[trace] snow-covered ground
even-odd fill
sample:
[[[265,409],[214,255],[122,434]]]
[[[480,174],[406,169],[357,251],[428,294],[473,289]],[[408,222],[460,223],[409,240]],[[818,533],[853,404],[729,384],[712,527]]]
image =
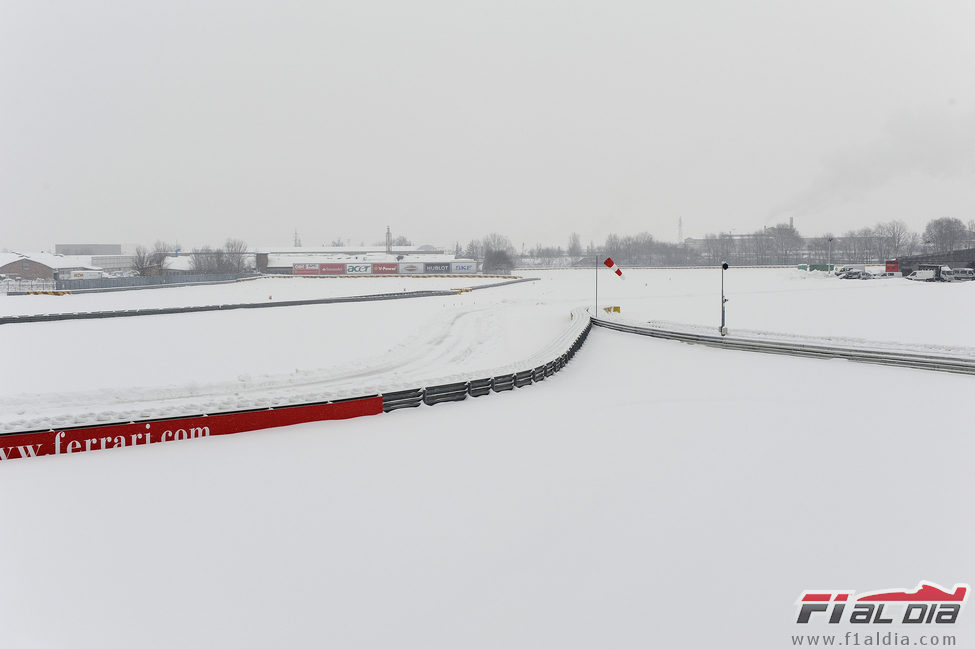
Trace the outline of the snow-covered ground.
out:
[[[825,273],[780,269],[731,268],[724,273],[728,331],[750,330],[822,337],[844,337],[871,340],[885,340],[918,345],[950,345],[975,347],[975,331],[968,324],[975,316],[975,282],[943,283],[913,282],[905,279],[841,280]],[[621,305],[624,317],[712,326],[715,332],[720,324],[721,271],[717,269],[673,269],[631,270],[623,269],[627,279],[621,280],[605,272],[600,274],[599,301],[601,305]],[[575,298],[591,302],[594,289],[593,275],[591,271],[534,272],[547,285],[572,286]],[[588,282],[580,276],[588,274]]]
[[[543,383],[513,392],[364,418],[174,443],[0,464],[5,524],[0,536],[0,619],[5,647],[509,647],[788,647],[797,632],[795,600],[804,588],[911,589],[923,578],[950,587],[975,576],[975,524],[966,513],[967,497],[975,488],[969,376],[717,350],[597,329],[566,369]],[[963,608],[958,624],[925,629],[885,625],[884,631],[951,633],[962,647],[975,643],[972,611]],[[807,632],[830,632],[825,623]]]
[[[0,343],[8,369],[0,374],[0,427],[8,431],[254,407],[270,404],[355,396],[522,361],[560,334],[572,308],[593,303],[594,272],[590,269],[534,272],[539,281],[450,296],[376,303],[341,304],[0,326]],[[725,275],[730,335],[756,335],[754,331],[828,338],[834,343],[876,346],[867,341],[901,341],[918,350],[969,355],[975,354],[975,334],[967,324],[975,315],[975,283],[937,284],[896,280],[844,281],[830,276],[787,269],[730,269]],[[254,301],[272,290],[276,300],[457,286],[456,278],[381,278],[357,279],[270,278],[236,284],[72,296],[0,297],[0,304],[83,300],[85,309],[126,308]],[[720,316],[720,270],[627,270],[623,281],[602,268],[599,284],[599,305],[620,305],[624,318],[687,323],[716,331]],[[498,281],[464,278],[467,283]]]

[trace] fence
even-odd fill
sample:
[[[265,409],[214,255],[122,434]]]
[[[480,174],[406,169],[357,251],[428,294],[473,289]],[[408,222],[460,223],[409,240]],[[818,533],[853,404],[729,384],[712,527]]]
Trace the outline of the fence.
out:
[[[4,280],[0,282],[0,293],[6,294],[27,293],[37,291],[52,291],[56,290],[56,285],[54,280]]]
[[[74,291],[158,287],[175,285],[198,284],[207,284],[236,281],[236,280],[256,276],[253,272],[230,274],[195,274],[191,275],[177,274],[142,277],[131,277],[84,279],[63,279],[56,280],[56,289]]]

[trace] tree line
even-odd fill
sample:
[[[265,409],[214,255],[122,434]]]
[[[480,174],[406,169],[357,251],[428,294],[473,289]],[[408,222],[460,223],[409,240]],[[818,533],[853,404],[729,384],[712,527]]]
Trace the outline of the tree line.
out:
[[[676,243],[657,239],[648,232],[623,235],[611,232],[602,243],[589,242],[584,248],[578,233],[569,233],[566,246],[537,244],[518,253],[506,236],[495,233],[469,242],[465,248],[456,243],[455,252],[457,256],[487,261],[489,253],[497,258],[499,250],[512,265],[546,267],[594,265],[606,257],[612,257],[617,263],[632,266],[651,266],[713,265],[725,261],[741,265],[788,265],[800,263],[824,264],[833,261],[879,263],[887,259],[926,253],[943,253],[966,247],[975,247],[975,219],[965,223],[959,219],[946,217],[930,220],[922,232],[914,232],[901,221],[893,220],[835,235],[829,232],[807,238],[788,222],[745,233],[710,233],[699,239],[690,238]]]
[[[190,272],[196,274],[240,274],[251,268],[251,262],[246,243],[238,239],[228,238],[223,246],[219,248],[207,246],[196,248],[186,255],[189,259]],[[167,271],[167,257],[177,256],[180,250],[178,245],[158,240],[152,248],[138,246],[133,257],[132,267],[137,276],[153,276],[163,274]]]

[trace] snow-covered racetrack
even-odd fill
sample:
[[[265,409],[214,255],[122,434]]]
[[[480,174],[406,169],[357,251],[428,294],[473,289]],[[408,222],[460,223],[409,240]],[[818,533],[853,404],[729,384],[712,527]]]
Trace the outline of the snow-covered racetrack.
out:
[[[949,585],[975,575],[975,524],[964,512],[965,494],[972,492],[969,377],[714,350],[595,329],[566,371],[530,389],[368,418],[114,451],[4,463],[0,468],[7,524],[0,538],[0,617],[6,646],[134,647],[395,646],[437,647],[558,646],[666,647],[789,646],[796,597],[803,588],[914,585],[921,578]],[[962,646],[974,636],[972,617],[963,615],[953,630]],[[910,384],[924,385],[924,401],[905,398]]]
[[[157,287],[148,289],[62,295],[5,296],[0,301],[0,316],[107,311],[116,310],[200,306],[223,304],[262,303],[269,301],[306,300],[327,297],[345,297],[425,290],[445,290],[496,283],[503,280],[496,277],[459,275],[454,277],[399,276],[377,277],[265,277],[258,279],[215,285]]]
[[[558,335],[571,309],[592,300],[593,275],[591,270],[539,271],[540,281],[451,296],[382,303],[316,305],[269,310],[198,313],[100,321],[75,321],[0,326],[0,345],[13,372],[3,373],[0,394],[0,427],[8,431],[245,408],[355,396],[401,387],[416,387],[417,382],[522,361]],[[732,269],[727,275],[731,335],[783,339],[804,335],[806,341],[916,350],[945,355],[975,355],[974,340],[966,323],[975,315],[974,284],[931,285],[897,280],[854,282],[792,270]],[[360,279],[270,278],[238,284],[75,296],[35,296],[0,299],[0,311],[38,299],[36,310],[64,304],[87,304],[89,308],[120,308],[225,303],[258,299],[270,289],[281,299],[320,297],[385,290],[400,284],[411,289],[443,288],[455,278],[386,278]],[[626,319],[678,320],[690,331],[716,328],[718,270],[627,270],[625,282],[605,273],[600,281],[600,303],[621,305]],[[875,342],[898,339],[896,345]]]
[[[520,284],[472,293],[400,301],[317,305],[278,309],[162,315],[139,318],[18,324],[0,327],[0,336],[18,373],[4,375],[11,383],[0,392],[0,427],[12,431],[248,408],[360,396],[460,372],[484,370],[529,358],[559,335],[569,323],[570,309],[563,305],[538,304],[530,284]],[[52,360],[59,359],[53,372]]]

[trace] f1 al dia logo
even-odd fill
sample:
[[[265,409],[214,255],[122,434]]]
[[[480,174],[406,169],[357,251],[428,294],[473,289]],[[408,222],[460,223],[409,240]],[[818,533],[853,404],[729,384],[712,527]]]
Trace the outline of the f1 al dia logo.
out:
[[[896,622],[903,624],[955,624],[970,590],[969,584],[955,584],[952,590],[947,590],[934,583],[921,581],[914,590],[882,590],[866,592],[861,594],[848,590],[804,590],[796,602],[799,609],[797,623],[806,624],[813,620],[823,620],[830,624],[845,622],[856,624],[890,624]]]

